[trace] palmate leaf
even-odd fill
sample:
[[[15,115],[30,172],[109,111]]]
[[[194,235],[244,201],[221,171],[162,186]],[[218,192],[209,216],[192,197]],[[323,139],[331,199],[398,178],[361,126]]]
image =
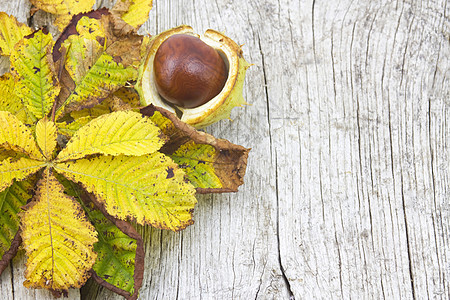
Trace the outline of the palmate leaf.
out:
[[[0,12],[0,54],[2,55],[9,56],[14,47],[18,41],[20,41],[23,37],[32,33],[32,29],[26,25],[17,21],[17,19],[13,16],[8,15],[4,12]]]
[[[46,169],[43,178],[38,182],[35,200],[28,205],[21,218],[22,239],[27,256],[27,260],[24,285],[28,287],[45,288],[57,291],[63,291],[69,288],[80,288],[89,277],[88,272],[95,262],[96,254],[93,250],[93,244],[97,241],[95,228],[88,222],[79,203],[63,193],[63,186],[59,183],[50,170]]]
[[[39,120],[49,113],[55,100],[59,93],[60,89],[59,83],[57,79],[51,54],[53,45],[53,40],[51,34],[46,33],[42,30],[38,30],[33,35],[21,40],[11,54],[11,71],[18,79],[15,89],[17,95],[24,103],[30,112]]]
[[[31,158],[38,159],[44,159],[38,148],[31,132],[18,118],[9,112],[4,111],[0,111],[0,145],[11,150],[25,154]]]
[[[32,187],[33,180],[27,180],[17,182],[16,180],[12,185],[0,193],[0,222],[3,226],[0,226],[0,259],[11,246],[11,243],[19,228],[19,218],[18,214],[20,211],[22,206],[24,206],[31,197],[29,191]]]
[[[192,212],[196,203],[194,186],[184,181],[184,172],[168,157],[160,153],[156,152],[150,155],[136,156],[102,156],[56,164],[55,170],[74,182],[80,182],[87,191],[92,192],[105,207],[107,212],[116,218],[124,220],[128,218],[134,219],[140,224],[150,224],[157,228],[168,229],[176,231],[181,230],[193,223],[192,218]]]
[[[138,113],[130,111],[122,111],[104,115],[93,120],[86,125],[79,129],[71,139],[65,148],[61,151],[57,157],[57,161],[63,161],[71,159],[78,159],[93,154],[119,155],[121,154],[138,156],[151,153],[157,151],[165,143],[165,137],[156,125],[147,118]]]
[[[68,32],[73,31],[77,34],[62,35],[55,45],[54,58],[60,63],[64,62],[64,67],[61,78],[63,88],[59,97],[60,106],[57,111],[57,118],[68,112],[96,105],[109,95],[125,85],[129,81],[134,80],[137,75],[137,65],[140,58],[139,49],[142,39],[133,32],[128,30],[126,26],[130,26],[124,23],[125,28],[114,28],[118,25],[111,15],[103,15],[100,20],[84,16],[70,24]],[[66,52],[65,58],[61,55]]]
[[[26,124],[34,123],[35,118],[26,108],[19,97],[15,93],[16,83],[14,78],[11,73],[6,73],[0,77],[0,111],[7,111],[11,113],[17,117],[20,121]]]
[[[55,148],[57,143],[57,134],[56,127],[54,122],[50,121],[46,118],[39,120],[36,126],[36,139],[39,146],[42,152],[47,159],[50,159]]]
[[[238,145],[233,144],[226,140],[221,139],[217,139],[211,135],[198,131],[191,126],[180,121],[175,114],[163,109],[151,105],[141,109],[141,113],[149,117],[163,132],[170,139],[159,151],[169,156],[183,168],[186,173],[187,177],[196,188],[198,193],[213,193],[236,192],[239,186],[243,184],[243,178],[245,174],[248,154],[250,150]]]
[[[149,13],[152,7],[152,0],[118,0],[112,10],[113,13],[117,14],[126,22],[130,25],[134,27],[139,27],[147,21],[149,16]]]
[[[95,4],[95,0],[30,0],[31,3],[38,8],[43,10],[49,13],[56,15],[56,19],[54,23],[60,31],[71,21],[73,15],[91,10],[94,4]]]

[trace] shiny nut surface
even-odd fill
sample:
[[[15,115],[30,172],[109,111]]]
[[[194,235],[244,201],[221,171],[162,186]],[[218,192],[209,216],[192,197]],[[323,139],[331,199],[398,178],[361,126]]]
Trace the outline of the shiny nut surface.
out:
[[[154,61],[154,69],[156,85],[159,94],[167,101],[178,106],[186,108],[192,108],[197,107],[207,102],[219,94],[224,86],[227,79],[227,71],[226,66],[223,60],[216,50],[202,41],[198,38],[194,36],[182,34],[178,34],[170,37],[161,44],[156,53]]]

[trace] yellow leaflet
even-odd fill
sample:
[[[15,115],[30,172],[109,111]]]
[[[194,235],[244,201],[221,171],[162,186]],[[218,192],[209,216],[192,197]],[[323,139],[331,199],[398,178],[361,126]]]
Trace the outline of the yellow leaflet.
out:
[[[79,13],[84,12],[90,11],[95,3],[95,0],[30,0],[31,3],[38,8],[50,13],[56,15],[55,24],[61,32],[67,25],[68,25],[73,16]]]
[[[184,179],[185,174],[170,158],[160,153],[156,152],[150,155],[136,156],[103,156],[57,164],[54,169],[69,179],[81,183],[87,191],[94,193],[99,201],[104,204],[108,213],[120,219],[124,220],[128,218],[136,220],[140,224],[150,224],[157,228],[168,229],[176,231],[181,230],[193,223],[192,214],[196,201],[194,187]]]
[[[30,117],[33,116],[29,113],[19,97],[15,93],[15,86],[16,86],[14,78],[11,73],[7,73],[0,77],[0,111],[8,111],[15,115],[20,121],[26,124],[31,124],[35,121]]]
[[[93,250],[93,245],[97,240],[97,234],[93,226],[86,220],[86,216],[79,203],[64,193],[64,188],[47,168],[44,173],[44,177],[38,182],[35,199],[22,215],[21,220],[22,237],[27,256],[27,260],[24,285],[28,287],[44,288],[61,291],[70,288],[80,288],[90,276],[88,272],[92,267],[96,258],[96,254]]]
[[[57,158],[58,161],[72,160],[81,158],[87,155],[95,154],[118,155],[122,154],[138,156],[154,152],[161,148],[165,141],[165,137],[152,121],[138,113],[130,111],[120,111],[98,117],[79,129],[72,138],[67,145],[59,154]]]
[[[27,158],[21,158],[16,161],[11,158],[9,158],[0,162],[0,192],[11,186],[14,180],[20,181],[26,178],[32,174],[36,172],[46,165],[44,162],[31,159]]]
[[[31,132],[19,119],[9,112],[4,111],[0,111],[0,145],[7,144],[9,149],[26,154],[27,155],[32,158],[38,159],[44,159],[38,148],[34,140],[33,136]]]
[[[14,48],[15,44],[23,38],[23,37],[32,33],[32,30],[28,26],[17,21],[17,19],[13,16],[8,15],[4,12],[0,12],[0,54],[3,55],[9,56]]]
[[[113,6],[112,12],[119,15],[126,22],[130,25],[134,27],[139,27],[147,21],[149,16],[149,13],[152,7],[152,0],[118,0],[114,7]]]
[[[99,40],[99,38],[105,37],[105,34],[103,26],[101,21],[93,18],[90,18],[86,16],[84,16],[77,22],[76,27],[79,36],[82,38],[94,39]]]
[[[195,187],[204,188],[222,188],[222,183],[215,173],[214,164],[217,155],[214,147],[206,144],[196,144],[192,141],[179,147],[176,152],[169,156],[184,169],[188,178]]]
[[[49,113],[55,100],[58,95],[60,90],[60,86],[55,74],[55,69],[51,53],[53,45],[53,40],[51,34],[46,34],[41,30],[34,33],[33,37],[21,40],[11,54],[11,69],[13,73],[18,79],[16,86],[16,94],[23,101],[30,112],[39,120]]]
[[[52,154],[56,146],[57,142],[56,137],[57,139],[57,133],[55,124],[51,121],[46,118],[39,120],[36,126],[36,139],[39,146],[42,152],[47,159],[51,159]]]

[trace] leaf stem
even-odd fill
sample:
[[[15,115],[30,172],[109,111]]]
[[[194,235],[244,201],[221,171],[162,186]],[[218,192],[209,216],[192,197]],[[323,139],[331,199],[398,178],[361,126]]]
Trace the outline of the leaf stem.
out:
[[[67,58],[66,55],[68,51],[65,47],[62,47],[62,52],[61,59],[58,72],[58,81],[61,82],[62,73],[64,68],[65,62]],[[56,114],[56,108],[58,103],[57,99],[53,104],[51,118],[52,122],[55,122]],[[69,46],[70,49],[71,45],[71,43]]]

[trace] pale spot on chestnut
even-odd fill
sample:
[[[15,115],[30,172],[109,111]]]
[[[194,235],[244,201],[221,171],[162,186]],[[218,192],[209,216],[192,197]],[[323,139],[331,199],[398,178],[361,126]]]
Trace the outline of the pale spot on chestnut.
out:
[[[154,67],[155,81],[158,92],[165,100],[180,107],[189,108],[197,107],[207,102],[220,93],[224,86],[227,79],[227,68],[222,58],[216,50],[198,38],[194,36],[182,34],[178,34],[170,37],[162,43],[155,54],[154,63]]]

